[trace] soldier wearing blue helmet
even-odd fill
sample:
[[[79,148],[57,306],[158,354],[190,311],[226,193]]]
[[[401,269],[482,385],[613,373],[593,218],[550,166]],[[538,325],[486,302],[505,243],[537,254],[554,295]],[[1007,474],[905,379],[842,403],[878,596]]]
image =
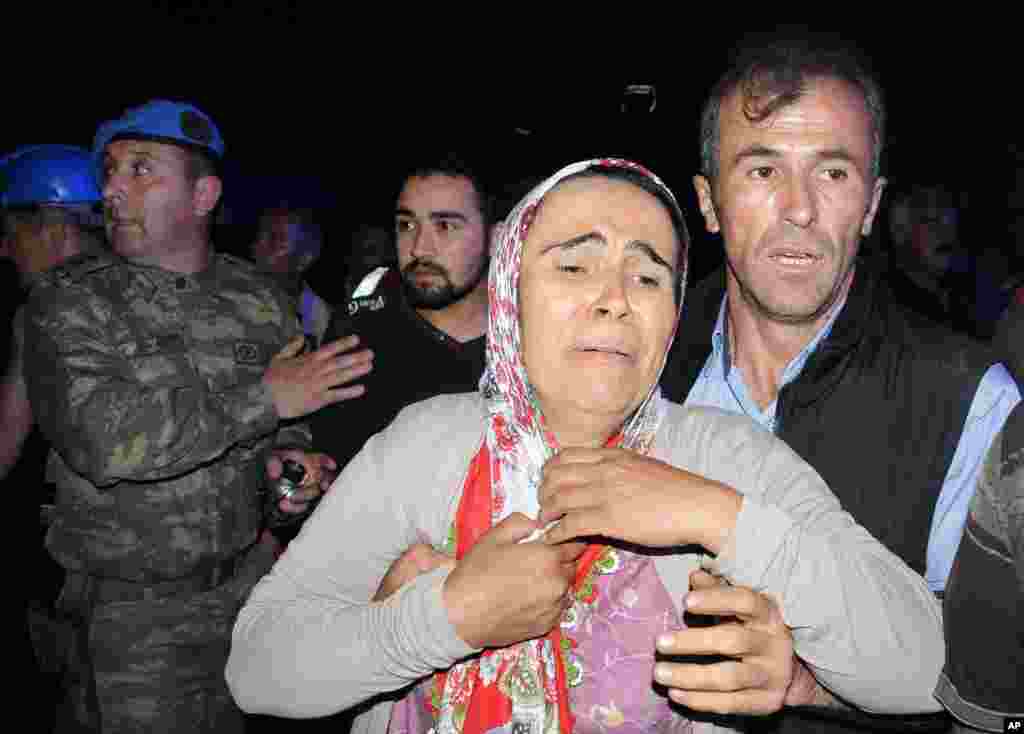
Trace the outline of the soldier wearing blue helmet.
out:
[[[105,731],[240,731],[244,723],[228,692],[223,676],[234,618],[241,602],[274,560],[265,525],[300,516],[333,478],[331,459],[301,450],[310,447],[309,430],[295,419],[343,397],[333,386],[343,382],[352,358],[339,356],[346,343],[304,354],[293,299],[246,261],[216,252],[210,240],[211,216],[221,196],[220,163],[225,143],[212,119],[193,105],[157,99],[99,127],[92,150],[101,176],[105,228],[112,252],[48,272],[34,290],[26,308],[28,393],[40,425],[57,450],[51,467],[59,495],[46,545],[51,555],[68,571],[61,608],[77,622],[61,726]],[[267,465],[278,466],[285,455],[303,462],[307,478],[291,498],[268,504],[261,491]]]
[[[0,257],[12,260],[23,287],[28,290],[42,273],[84,252],[100,250],[102,237],[97,226],[100,194],[89,150],[65,145],[27,145],[0,159]],[[19,308],[12,321],[11,354],[0,380],[0,478],[11,489],[12,515],[23,518],[41,514],[45,520],[53,502],[53,486],[45,480],[44,469],[47,444],[38,431],[32,431],[35,422],[23,370],[24,310]],[[27,583],[18,586],[24,594],[28,613],[27,620],[34,670],[44,675],[33,682],[38,695],[53,684],[51,679],[59,667],[51,641],[59,638],[60,623],[53,613],[53,604],[64,573],[44,554],[37,523],[19,523],[16,532],[24,533],[14,544],[31,558],[33,571]]]
[[[101,239],[96,229],[98,205],[101,197],[94,173],[91,156],[87,150],[65,145],[24,146],[0,160],[0,213],[3,228],[0,256],[12,260],[23,285],[29,288],[40,274],[85,251],[94,251],[100,249]],[[16,462],[33,424],[33,420],[22,371],[23,313],[19,309],[13,323],[12,356],[0,386],[0,421],[5,425],[0,441],[0,479],[5,478]]]
[[[99,244],[92,229],[98,224],[97,215],[101,196],[90,154],[86,149],[63,145],[39,145],[21,148],[0,160],[0,208],[3,212],[3,239],[0,245],[0,255],[13,261],[23,282],[29,284],[34,276],[79,253],[86,246]]]

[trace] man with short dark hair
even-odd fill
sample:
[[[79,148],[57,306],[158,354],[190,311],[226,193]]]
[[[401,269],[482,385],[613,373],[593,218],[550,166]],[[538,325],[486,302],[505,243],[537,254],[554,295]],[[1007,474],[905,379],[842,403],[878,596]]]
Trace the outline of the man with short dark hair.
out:
[[[222,193],[217,169],[225,144],[213,121],[193,105],[156,99],[98,128],[93,150],[102,167],[105,226],[113,253],[76,259],[44,275],[26,305],[26,376],[33,412],[55,450],[50,460],[59,495],[46,547],[68,573],[59,604],[76,626],[67,672],[68,700],[57,730],[240,732],[244,719],[229,696],[223,676],[234,617],[249,591],[274,560],[270,544],[259,542],[266,512],[275,520],[304,511],[332,477],[333,462],[319,454],[308,454],[309,431],[294,420],[346,395],[333,387],[357,373],[345,342],[305,355],[292,300],[248,262],[213,251],[209,221]],[[292,498],[269,504],[260,493],[270,455],[302,461],[309,479]]]
[[[479,174],[460,158],[449,156],[412,169],[405,178],[395,206],[395,240],[399,271],[379,267],[363,278],[346,304],[336,310],[326,339],[353,333],[373,354],[373,372],[362,380],[363,395],[342,405],[324,408],[311,419],[318,449],[332,456],[342,468],[362,447],[367,439],[390,423],[403,407],[436,395],[475,390],[483,370],[487,307],[487,280],[490,232],[494,223],[489,197]]]
[[[886,117],[880,87],[851,54],[836,45],[781,41],[745,48],[715,87],[704,109],[701,139],[703,170],[694,180],[707,231],[723,235],[725,268],[694,287],[661,383],[670,399],[743,413],[781,437],[821,474],[853,517],[923,576],[935,593],[943,589],[963,527],[966,511],[987,448],[1021,395],[1003,366],[985,349],[896,305],[875,272],[857,257],[861,238],[870,233],[885,184],[879,172]],[[780,730],[829,729],[829,723],[784,715]]]

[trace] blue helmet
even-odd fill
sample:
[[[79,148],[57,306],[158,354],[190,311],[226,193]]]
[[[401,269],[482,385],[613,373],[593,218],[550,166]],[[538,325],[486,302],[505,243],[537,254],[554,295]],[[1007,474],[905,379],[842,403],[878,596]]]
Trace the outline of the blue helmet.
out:
[[[121,117],[104,123],[98,129],[93,142],[93,153],[98,158],[102,157],[107,145],[114,140],[119,138],[148,140],[201,149],[218,160],[223,157],[225,146],[224,141],[216,125],[210,117],[191,104],[164,100],[152,100],[143,105],[128,109]]]
[[[73,146],[49,144],[22,147],[0,160],[0,208],[45,205],[94,205],[103,198],[95,175],[94,160],[87,150]]]

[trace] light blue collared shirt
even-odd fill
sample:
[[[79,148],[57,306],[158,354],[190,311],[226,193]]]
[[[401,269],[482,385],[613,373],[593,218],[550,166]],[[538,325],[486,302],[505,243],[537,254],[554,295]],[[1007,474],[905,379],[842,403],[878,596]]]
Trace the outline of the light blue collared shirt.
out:
[[[961,537],[969,505],[989,447],[1013,408],[1022,397],[1015,382],[1002,364],[995,364],[986,371],[975,394],[956,450],[948,471],[933,515],[927,548],[925,580],[932,591],[944,590]],[[768,430],[775,431],[777,399],[763,411],[750,396],[739,369],[733,369],[727,335],[726,296],[723,300],[712,336],[712,351],[684,404],[708,406],[746,415]],[[836,303],[822,329],[787,365],[783,372],[780,389],[798,377],[810,356],[830,332],[845,302]]]

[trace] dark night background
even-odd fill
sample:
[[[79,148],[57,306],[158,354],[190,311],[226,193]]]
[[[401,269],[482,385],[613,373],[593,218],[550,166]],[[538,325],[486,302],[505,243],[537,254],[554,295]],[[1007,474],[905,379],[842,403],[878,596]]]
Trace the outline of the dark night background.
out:
[[[0,129],[0,154],[27,143],[59,142],[89,146],[96,127],[129,107],[157,97],[192,101],[213,116],[226,140],[225,213],[231,225],[218,228],[218,246],[238,252],[249,242],[257,209],[282,202],[315,207],[326,231],[325,254],[310,278],[327,299],[342,297],[332,283],[342,271],[354,230],[363,224],[388,224],[399,174],[413,151],[450,144],[469,146],[483,155],[494,180],[511,186],[531,176],[546,176],[565,163],[595,154],[621,154],[647,164],[673,188],[687,212],[697,241],[692,266],[698,276],[718,262],[720,245],[704,238],[690,179],[697,166],[698,108],[733,46],[746,32],[678,27],[670,45],[575,34],[547,39],[506,29],[504,19],[475,35],[459,28],[420,28],[397,7],[393,26],[372,27],[354,15],[334,15],[280,2],[268,9],[253,5],[185,3],[170,8],[155,3],[107,28],[93,17],[77,36],[82,51],[76,55],[63,46],[61,59],[81,59],[84,74],[48,79],[36,53],[25,55],[24,73],[13,76],[6,87],[7,113]],[[979,160],[1012,186],[1013,166],[992,166],[992,153],[979,155],[978,145],[994,146],[999,160],[1008,161],[1006,142],[996,141],[978,111],[987,109],[962,44],[979,41],[963,27],[956,34],[890,29],[881,21],[868,31],[843,32],[843,37],[859,46],[883,82],[889,110],[888,146],[883,166],[892,192],[916,183],[945,183],[963,196],[963,236],[1009,249],[1004,223],[1005,196],[990,197],[976,188],[993,182],[977,170]],[[620,111],[626,84],[655,84],[658,104],[653,113]],[[0,271],[6,293],[14,293],[12,268]],[[525,17],[523,27],[543,22]],[[94,41],[95,57],[85,55]]]

